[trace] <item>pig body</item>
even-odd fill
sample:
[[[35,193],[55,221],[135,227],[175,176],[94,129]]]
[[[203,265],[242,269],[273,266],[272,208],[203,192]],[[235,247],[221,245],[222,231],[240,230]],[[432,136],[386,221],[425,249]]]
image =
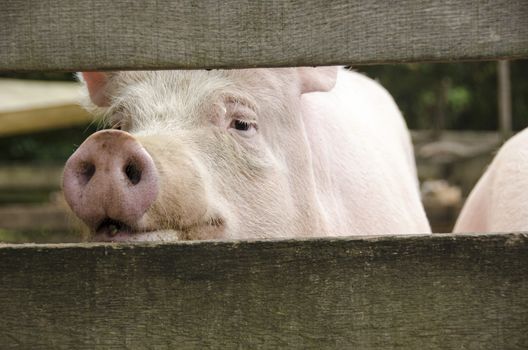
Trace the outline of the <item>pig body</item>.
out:
[[[505,143],[499,151],[468,197],[455,225],[454,232],[501,232],[528,231],[528,194],[526,190],[528,186],[528,129],[525,129]]]
[[[127,194],[112,194],[116,187],[131,188],[130,179],[118,180],[110,187],[99,184],[89,189],[97,174],[86,177],[86,156],[73,155],[66,167],[64,181],[66,200],[95,233],[95,240],[153,240],[327,236],[428,233],[430,228],[420,201],[414,158],[409,134],[402,116],[390,95],[379,85],[365,76],[336,67],[300,68],[196,71],[85,73],[84,78],[92,100],[105,112],[107,121],[125,131],[116,131],[112,134],[93,136],[90,145],[80,147],[94,154],[101,154],[109,142],[138,143],[151,156],[156,180],[149,180],[141,198],[158,191],[151,202],[124,199]],[[86,198],[99,205],[88,213]]]
[[[355,235],[425,233],[430,230],[419,196],[415,162],[410,136],[404,121],[391,96],[378,84],[366,77],[357,73],[341,71],[334,89],[329,92],[319,92],[302,95],[303,119],[314,172],[315,202],[319,204],[316,210],[322,218],[323,226],[322,232],[327,235]]]

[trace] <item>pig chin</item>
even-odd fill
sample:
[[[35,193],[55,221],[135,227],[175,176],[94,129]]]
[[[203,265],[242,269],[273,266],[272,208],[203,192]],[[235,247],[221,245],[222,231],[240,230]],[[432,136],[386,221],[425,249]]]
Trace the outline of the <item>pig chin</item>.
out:
[[[175,241],[180,240],[181,234],[180,232],[171,230],[158,230],[160,231],[138,232],[120,231],[113,234],[106,233],[97,233],[92,236],[91,241],[94,242],[146,242]]]
[[[157,199],[140,219],[136,221],[122,221],[114,220],[110,216],[98,222],[96,226],[92,226],[91,240],[103,242],[127,242],[160,241],[196,240],[213,239],[225,237],[226,227],[224,217],[210,207],[208,198],[203,191],[196,191],[185,200],[181,197],[173,198],[179,193],[169,186],[170,191],[161,189]]]
[[[177,227],[170,227],[157,229],[155,224],[148,222],[153,221],[146,215],[138,224],[133,227],[113,220],[105,220],[95,231],[91,236],[91,241],[96,242],[164,242],[184,240],[205,239],[214,239],[223,237],[225,234],[225,229],[224,220],[218,217],[205,220],[201,222],[187,226],[172,224]]]

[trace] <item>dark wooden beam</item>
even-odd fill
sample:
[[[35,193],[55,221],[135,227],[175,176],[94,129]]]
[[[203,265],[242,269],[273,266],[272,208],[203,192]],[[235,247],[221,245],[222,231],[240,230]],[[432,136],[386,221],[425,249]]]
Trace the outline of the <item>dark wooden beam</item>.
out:
[[[146,244],[0,245],[0,347],[33,349],[154,348],[221,348],[450,349],[527,349],[528,343],[528,234],[393,236],[362,238],[228,242],[196,242],[169,244]]]
[[[205,68],[273,66],[286,66],[433,61],[511,59],[528,57],[528,2],[524,0],[469,1],[449,0],[440,2],[435,0],[365,1],[338,0],[329,2],[316,0],[214,1],[165,0],[149,1],[117,0],[67,1],[9,0],[3,2],[0,14],[0,71],[70,70]]]

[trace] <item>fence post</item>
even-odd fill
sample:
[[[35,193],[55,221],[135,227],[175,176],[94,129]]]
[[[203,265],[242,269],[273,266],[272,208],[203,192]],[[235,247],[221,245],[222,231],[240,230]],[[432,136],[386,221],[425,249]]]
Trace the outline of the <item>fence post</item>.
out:
[[[501,60],[497,62],[498,80],[498,101],[499,123],[499,130],[503,141],[505,141],[512,135],[512,117],[511,94],[510,68],[508,60]]]

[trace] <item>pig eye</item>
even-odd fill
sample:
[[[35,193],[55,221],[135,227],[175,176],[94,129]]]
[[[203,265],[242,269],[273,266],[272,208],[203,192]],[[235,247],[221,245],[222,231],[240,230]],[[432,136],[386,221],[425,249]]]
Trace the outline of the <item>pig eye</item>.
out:
[[[254,123],[247,121],[239,119],[233,119],[231,123],[230,128],[234,129],[235,130],[242,135],[246,136],[246,137],[254,135],[256,132],[256,126]]]
[[[249,130],[251,128],[251,124],[248,122],[240,120],[234,120],[233,122],[233,126],[236,130],[245,131]]]

